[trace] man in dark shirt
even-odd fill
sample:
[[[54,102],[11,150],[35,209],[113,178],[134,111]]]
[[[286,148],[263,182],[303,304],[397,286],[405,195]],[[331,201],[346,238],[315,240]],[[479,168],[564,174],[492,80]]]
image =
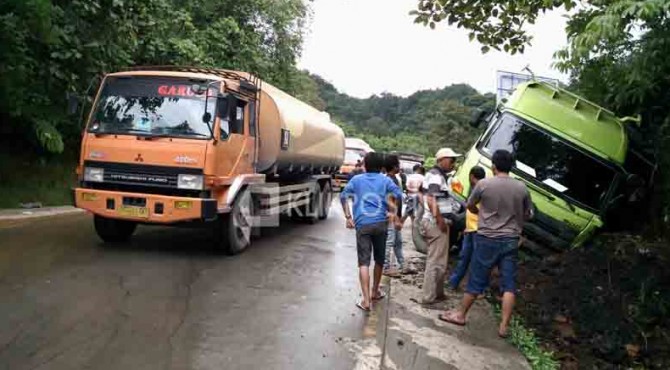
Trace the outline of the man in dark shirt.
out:
[[[467,313],[477,297],[488,287],[490,274],[493,267],[497,266],[501,276],[501,288],[503,292],[502,317],[498,333],[500,337],[506,337],[515,301],[519,238],[525,221],[532,217],[532,205],[529,193],[524,183],[509,176],[515,160],[507,150],[497,150],[492,157],[494,177],[481,180],[477,183],[468,200],[468,210],[474,214],[479,215],[477,233],[475,237],[475,245],[470,268],[470,275],[460,309],[440,314],[439,319],[458,325],[465,325]]]

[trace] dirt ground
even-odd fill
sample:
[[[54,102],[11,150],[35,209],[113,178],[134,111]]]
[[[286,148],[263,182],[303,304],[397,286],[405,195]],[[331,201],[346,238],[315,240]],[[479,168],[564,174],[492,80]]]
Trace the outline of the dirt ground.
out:
[[[563,369],[610,369],[633,368],[668,369],[670,365],[670,271],[667,263],[668,259],[667,242],[646,242],[636,237],[619,234],[601,236],[590,246],[543,258],[522,255],[519,274],[520,294],[517,310],[528,326],[534,329],[544,345],[554,352]]]

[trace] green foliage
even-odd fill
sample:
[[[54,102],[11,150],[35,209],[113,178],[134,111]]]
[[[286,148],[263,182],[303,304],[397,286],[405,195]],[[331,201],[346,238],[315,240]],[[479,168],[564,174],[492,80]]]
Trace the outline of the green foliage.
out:
[[[409,13],[415,17],[415,23],[427,25],[434,30],[436,23],[446,21],[450,25],[455,24],[458,28],[462,27],[470,31],[469,36],[470,41],[477,40],[482,46],[482,53],[486,53],[492,48],[514,54],[518,52],[523,53],[526,45],[530,44],[532,37],[528,35],[524,26],[528,24],[534,24],[540,12],[544,12],[562,6],[569,10],[575,6],[577,2],[573,0],[502,0],[498,1],[484,0],[419,0],[417,8]]]
[[[493,107],[495,100],[493,94],[482,95],[470,86],[462,84],[449,86],[442,89],[419,91],[407,97],[402,97],[387,93],[372,96],[365,99],[358,99],[339,92],[334,86],[318,76],[311,75],[310,79],[317,85],[317,97],[310,91],[308,101],[318,107],[323,106],[343,129],[346,135],[363,139],[378,151],[410,151],[430,157],[441,147],[447,146],[462,151],[468,150],[480,132],[470,127],[469,122],[473,108],[482,107]]]
[[[70,94],[91,97],[91,81],[101,74],[134,65],[195,65],[237,69],[253,72],[279,86],[291,89],[290,82],[297,73],[294,66],[301,47],[304,24],[308,10],[301,0],[287,0],[279,2],[271,0],[193,0],[83,0],[61,1],[37,0],[8,0],[0,4],[0,113],[3,133],[33,142],[36,147],[52,152],[61,152],[65,145],[78,142],[80,128],[78,118],[66,115],[66,97]]]
[[[554,358],[553,353],[544,350],[539,342],[534,330],[527,328],[524,324],[522,319],[518,316],[513,316],[508,331],[508,341],[516,347],[526,358],[530,364],[533,370],[559,370],[559,363]],[[499,304],[495,303],[493,306],[495,315],[500,319],[501,313],[501,309]]]

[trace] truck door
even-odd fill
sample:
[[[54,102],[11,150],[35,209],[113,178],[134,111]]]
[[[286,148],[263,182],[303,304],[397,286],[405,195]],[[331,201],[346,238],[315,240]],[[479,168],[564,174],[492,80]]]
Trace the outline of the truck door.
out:
[[[228,117],[220,117],[219,132],[220,143],[215,147],[217,158],[217,173],[224,176],[230,176],[243,173],[253,173],[253,163],[255,159],[255,137],[250,136],[249,117],[249,103],[240,99],[235,99],[233,105],[228,107],[229,111]]]

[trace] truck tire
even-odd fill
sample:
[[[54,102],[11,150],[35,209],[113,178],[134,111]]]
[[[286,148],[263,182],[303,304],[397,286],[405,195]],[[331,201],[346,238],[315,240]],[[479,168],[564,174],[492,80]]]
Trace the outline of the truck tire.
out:
[[[138,223],[130,221],[113,219],[97,215],[94,215],[94,226],[97,234],[104,242],[111,243],[119,243],[128,241],[136,229]]]
[[[291,213],[296,216],[296,219],[309,224],[313,224],[317,222],[320,218],[320,204],[322,201],[322,193],[321,188],[317,182],[314,187],[314,191],[310,195],[309,201],[307,204],[297,207],[296,213]]]
[[[250,192],[245,188],[237,197],[229,214],[220,215],[215,224],[215,245],[216,249],[230,255],[235,255],[240,253],[247,249],[251,242],[251,236],[253,229],[251,218],[253,214],[253,205]]]
[[[328,182],[326,182],[321,189],[321,194],[319,210],[319,217],[318,215],[319,220],[324,220],[328,218],[332,201],[332,197],[333,193],[331,184]]]

